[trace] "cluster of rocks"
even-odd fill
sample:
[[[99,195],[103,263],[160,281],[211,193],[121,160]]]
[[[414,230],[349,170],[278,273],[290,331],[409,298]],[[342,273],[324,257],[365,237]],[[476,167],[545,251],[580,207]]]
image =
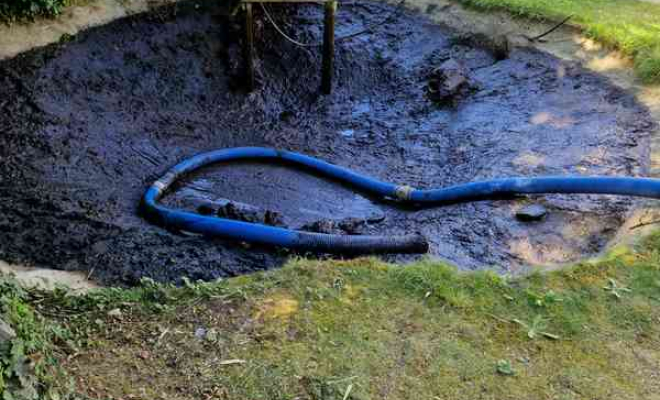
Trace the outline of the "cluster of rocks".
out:
[[[252,205],[234,201],[226,200],[219,200],[214,202],[205,202],[197,207],[197,212],[203,215],[212,215],[224,218],[246,222],[263,224],[271,226],[286,227],[281,214],[275,211],[260,208]]]
[[[469,78],[467,69],[454,59],[449,59],[433,70],[430,74],[427,87],[427,95],[433,101],[440,104],[450,104],[465,97],[474,87]]]
[[[239,202],[221,199],[213,202],[204,202],[197,207],[197,212],[202,215],[213,216],[234,220],[280,227],[285,228],[290,228],[284,221],[282,215],[278,212]],[[358,235],[363,234],[366,228],[371,224],[375,224],[381,222],[385,219],[385,215],[381,213],[377,213],[367,218],[346,218],[339,220],[326,218],[307,223],[294,229],[309,232],[332,234],[339,234]]]
[[[365,229],[371,224],[377,223],[384,220],[384,215],[382,218],[378,217],[370,218],[366,219],[362,218],[347,218],[340,220],[323,219],[306,224],[299,228],[299,230],[311,232],[330,234],[340,234],[357,235],[364,234]]]

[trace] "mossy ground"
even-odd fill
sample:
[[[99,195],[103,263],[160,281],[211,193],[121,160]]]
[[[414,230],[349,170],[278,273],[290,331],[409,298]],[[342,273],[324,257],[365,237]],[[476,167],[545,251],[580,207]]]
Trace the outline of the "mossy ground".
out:
[[[634,0],[456,0],[483,10],[503,9],[525,17],[560,20],[571,15],[571,23],[584,29],[585,33],[595,39],[619,49],[624,53],[634,58],[636,71],[641,79],[648,83],[660,83],[660,4]]]
[[[49,385],[93,399],[526,399],[579,399],[583,398],[660,399],[660,234],[654,234],[633,250],[617,248],[604,258],[562,270],[509,279],[488,272],[460,273],[448,266],[430,262],[401,267],[384,264],[372,258],[347,261],[296,260],[279,270],[212,283],[188,283],[181,289],[147,282],[135,289],[104,289],[76,298],[63,292],[33,293],[25,303],[49,325],[58,327],[68,338],[53,346],[60,369],[69,379],[50,380]]]

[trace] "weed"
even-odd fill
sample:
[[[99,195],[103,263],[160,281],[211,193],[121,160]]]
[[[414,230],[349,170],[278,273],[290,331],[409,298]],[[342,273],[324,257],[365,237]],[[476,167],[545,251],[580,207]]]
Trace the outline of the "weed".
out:
[[[547,320],[540,315],[536,315],[531,323],[526,323],[517,319],[515,319],[512,321],[520,325],[527,331],[527,335],[529,339],[534,339],[540,336],[545,337],[549,339],[558,340],[560,336],[544,331],[547,327]]]
[[[3,393],[3,399],[32,400],[56,397],[58,392],[51,391],[52,379],[55,361],[55,353],[54,342],[66,343],[70,336],[67,330],[57,325],[46,323],[33,309],[27,302],[28,298],[28,292],[21,288],[16,281],[10,278],[0,277],[0,299],[1,315],[14,329],[17,337],[3,344],[0,348],[0,393]]]
[[[497,362],[496,366],[496,370],[499,374],[507,376],[514,376],[515,372],[510,361],[502,359]]]
[[[615,279],[609,278],[608,281],[608,285],[602,288],[608,291],[615,297],[619,300],[621,298],[623,293],[630,293],[631,289],[628,288],[623,286],[619,286]]]
[[[543,294],[540,294],[531,290],[526,291],[530,305],[541,308],[544,308],[553,304],[559,303],[564,300],[553,290],[549,290]]]

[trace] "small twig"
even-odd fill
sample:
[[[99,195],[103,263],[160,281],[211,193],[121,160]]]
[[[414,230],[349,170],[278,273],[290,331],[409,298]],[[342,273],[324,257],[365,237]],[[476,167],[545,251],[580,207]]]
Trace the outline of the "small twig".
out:
[[[655,219],[657,220],[653,220],[645,222],[641,222],[629,228],[629,230],[632,230],[640,228],[646,226],[655,224],[660,223],[660,219]]]
[[[554,26],[552,28],[541,34],[533,37],[530,37],[529,40],[534,41],[538,41],[544,37],[550,34],[568,22],[573,16],[573,14],[571,14],[563,20]]]
[[[348,399],[353,388],[353,383],[349,384],[344,394],[343,399],[343,400],[347,400]]]
[[[160,343],[164,336],[170,332],[170,329],[168,328],[166,328],[159,336],[155,344],[155,347],[157,347]]]
[[[506,323],[511,323],[515,321],[513,321],[504,319],[493,314],[487,313],[485,314],[501,322]]]
[[[245,364],[246,362],[245,360],[239,359],[230,359],[228,360],[223,360],[218,363],[218,365],[223,366],[234,365],[241,364]]]

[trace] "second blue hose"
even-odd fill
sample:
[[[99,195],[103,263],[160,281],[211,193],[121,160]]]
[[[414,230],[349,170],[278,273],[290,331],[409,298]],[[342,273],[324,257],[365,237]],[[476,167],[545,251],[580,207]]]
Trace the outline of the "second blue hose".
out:
[[[264,225],[202,215],[168,208],[158,204],[158,200],[177,179],[202,167],[217,163],[244,160],[286,162],[353,186],[363,192],[420,206],[437,206],[462,202],[484,200],[522,194],[547,194],[551,193],[576,194],[605,194],[660,198],[660,179],[598,176],[591,177],[573,176],[540,177],[536,178],[514,177],[463,184],[440,189],[425,190],[381,181],[303,154],[258,147],[243,147],[217,150],[197,155],[174,166],[167,173],[148,188],[142,200],[142,209],[147,219],[164,227],[246,242],[278,246],[301,251],[343,254],[394,253],[420,253],[428,251],[428,241],[419,234],[399,236],[370,236],[332,235],[291,230]]]

